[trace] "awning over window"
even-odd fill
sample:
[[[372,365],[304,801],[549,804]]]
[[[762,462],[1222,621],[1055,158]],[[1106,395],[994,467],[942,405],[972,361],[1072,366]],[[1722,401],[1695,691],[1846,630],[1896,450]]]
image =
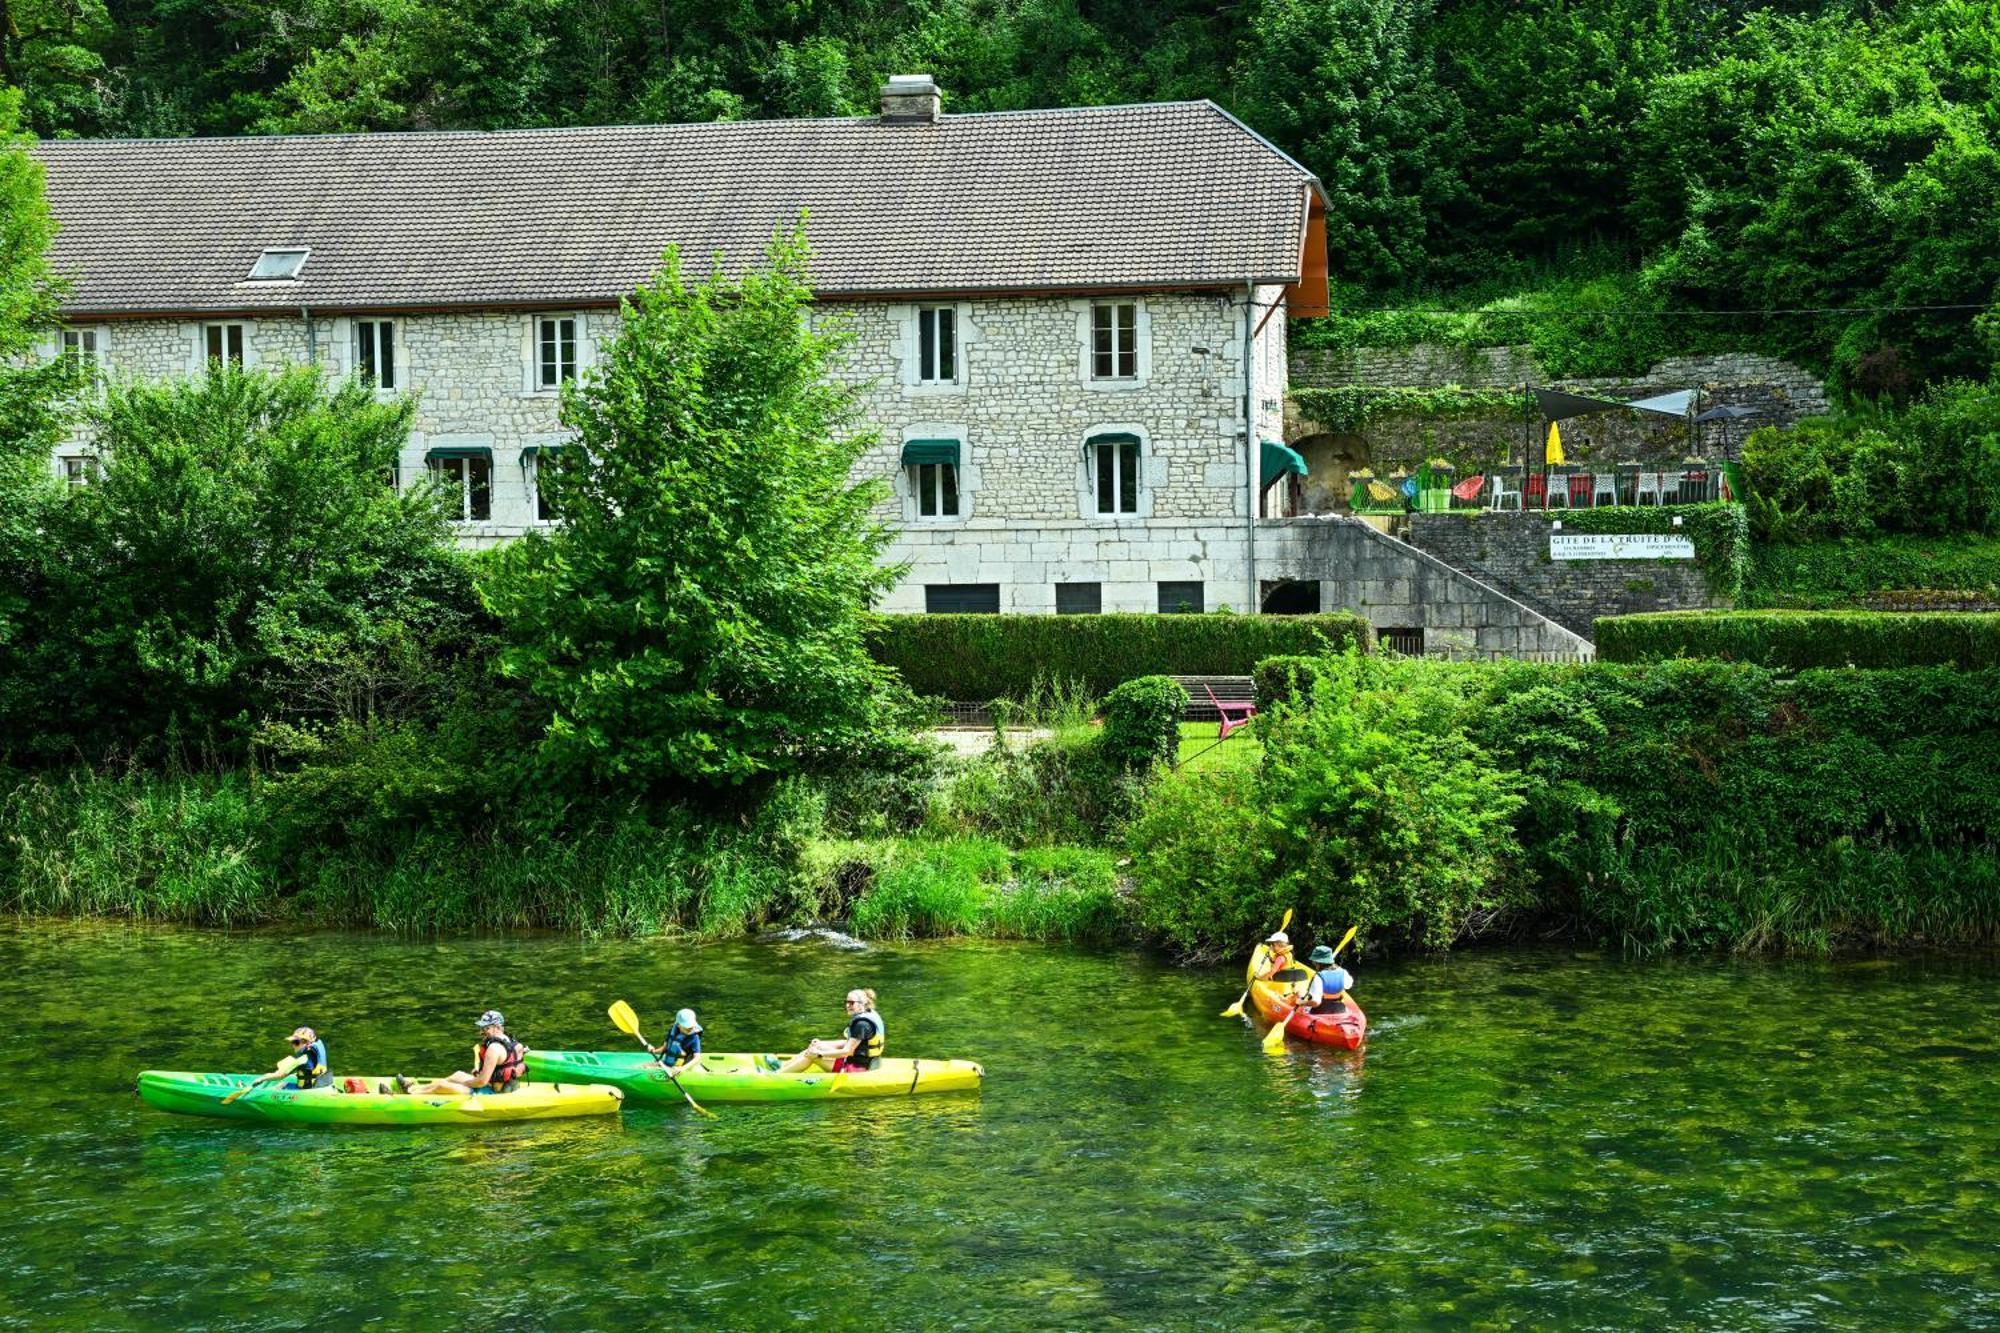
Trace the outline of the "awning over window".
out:
[[[485,446],[438,446],[426,450],[426,461],[471,458],[483,459],[490,462],[492,455],[492,448]]]
[[[902,452],[902,463],[906,466],[941,464],[955,466],[960,465],[960,445],[958,441],[946,439],[919,439],[905,442]]]
[[[1091,458],[1093,450],[1098,446],[1107,446],[1140,445],[1141,441],[1136,434],[1120,431],[1094,433],[1086,439],[1083,446],[1083,451],[1086,462]]]
[[[1267,489],[1286,474],[1307,475],[1308,467],[1302,456],[1291,448],[1275,441],[1266,439],[1261,442],[1261,487]]]

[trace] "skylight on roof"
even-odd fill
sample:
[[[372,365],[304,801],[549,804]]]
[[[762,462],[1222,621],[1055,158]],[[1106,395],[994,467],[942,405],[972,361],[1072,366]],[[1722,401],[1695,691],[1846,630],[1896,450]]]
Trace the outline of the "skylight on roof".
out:
[[[263,251],[248,275],[246,281],[275,281],[296,279],[310,252],[309,248],[271,248]]]

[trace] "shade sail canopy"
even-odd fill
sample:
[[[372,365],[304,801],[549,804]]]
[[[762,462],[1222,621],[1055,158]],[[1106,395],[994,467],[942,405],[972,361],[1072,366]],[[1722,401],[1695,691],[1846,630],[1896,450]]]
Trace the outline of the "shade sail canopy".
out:
[[[903,447],[902,462],[905,466],[939,464],[957,466],[960,462],[960,445],[958,441],[946,439],[920,439],[906,442]]]
[[[1260,472],[1262,488],[1268,488],[1286,474],[1307,475],[1308,467],[1302,456],[1291,448],[1280,443],[1266,439],[1261,442],[1261,463]]]
[[[1696,416],[1695,420],[1701,423],[1747,419],[1764,415],[1763,409],[1746,405],[1722,404],[1711,408]]]
[[[1687,414],[1693,398],[1693,391],[1684,389],[1628,402],[1624,406],[1639,411],[1668,416],[1683,416]]]
[[[1628,405],[1619,402],[1576,395],[1553,389],[1535,388],[1533,392],[1540,414],[1544,419],[1554,421],[1619,409]]]

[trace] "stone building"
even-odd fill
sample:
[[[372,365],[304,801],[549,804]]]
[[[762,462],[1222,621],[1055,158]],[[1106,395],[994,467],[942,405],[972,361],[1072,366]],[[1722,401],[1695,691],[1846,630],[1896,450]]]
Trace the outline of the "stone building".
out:
[[[457,493],[464,541],[491,544],[546,522],[536,492],[537,458],[565,443],[559,396],[618,331],[617,300],[646,280],[668,245],[734,273],[759,260],[775,232],[805,216],[817,318],[840,320],[852,335],[842,368],[878,438],[861,471],[891,477],[900,538],[888,555],[910,568],[884,609],[1061,612],[1252,608],[1271,579],[1315,577],[1280,523],[1261,530],[1253,510],[1279,517],[1292,488],[1270,484],[1301,465],[1282,445],[1287,316],[1325,311],[1325,198],[1311,174],[1211,102],[946,116],[929,78],[892,79],[878,117],[753,123],[169,141],[58,141],[37,146],[60,231],[53,257],[71,284],[56,352],[92,359],[107,376],[198,375],[218,359],[256,368],[307,363],[419,401],[402,480],[434,476]],[[88,440],[62,448],[56,465],[79,483],[89,477]]]

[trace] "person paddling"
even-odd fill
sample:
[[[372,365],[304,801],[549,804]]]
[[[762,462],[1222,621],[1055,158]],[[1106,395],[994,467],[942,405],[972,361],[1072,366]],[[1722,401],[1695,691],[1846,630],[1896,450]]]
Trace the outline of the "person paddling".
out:
[[[293,1050],[291,1055],[279,1061],[273,1070],[252,1080],[249,1088],[290,1077],[291,1081],[287,1086],[297,1089],[327,1087],[332,1085],[327,1047],[310,1027],[300,1026],[287,1038]]]
[[[473,1071],[455,1071],[449,1078],[413,1087],[408,1079],[396,1075],[397,1086],[403,1092],[421,1096],[477,1094],[501,1094],[513,1091],[523,1076],[528,1047],[506,1034],[503,1015],[498,1010],[486,1010],[477,1020],[481,1037],[474,1047]]]
[[[876,993],[870,989],[856,989],[848,993],[844,1002],[849,1021],[843,1037],[835,1039],[817,1039],[791,1060],[781,1063],[770,1057],[765,1057],[766,1068],[774,1072],[799,1073],[817,1064],[835,1073],[866,1071],[878,1067],[885,1042],[885,1026],[876,1009]]]
[[[672,1072],[691,1064],[700,1055],[702,1027],[698,1023],[695,1011],[690,1008],[682,1008],[677,1013],[667,1039],[658,1046],[648,1047],[667,1071]]]
[[[1344,994],[1352,987],[1353,979],[1349,972],[1335,963],[1335,952],[1330,948],[1322,944],[1312,949],[1307,961],[1316,969],[1308,983],[1305,1007],[1314,1012],[1337,1012],[1346,1007]]]
[[[1271,979],[1280,972],[1295,965],[1289,936],[1281,929],[1266,938],[1266,959],[1257,972],[1258,979]]]

